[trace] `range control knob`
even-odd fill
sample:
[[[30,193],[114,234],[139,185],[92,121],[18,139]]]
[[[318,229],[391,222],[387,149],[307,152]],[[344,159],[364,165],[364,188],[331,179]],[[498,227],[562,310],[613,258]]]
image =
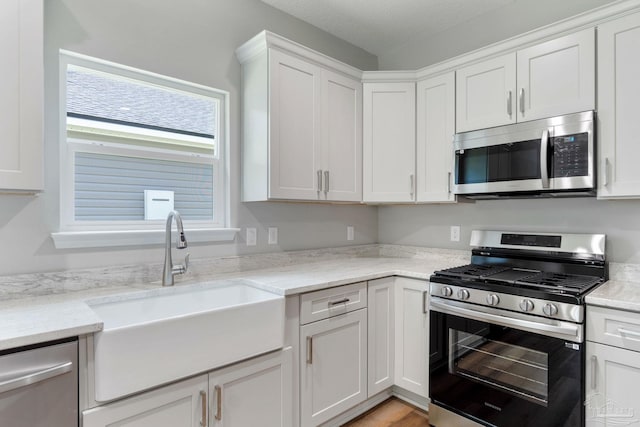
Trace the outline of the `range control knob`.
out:
[[[468,290],[464,289],[460,289],[457,293],[458,298],[462,300],[466,300],[469,299],[470,295]]]
[[[448,286],[446,286],[441,289],[441,294],[446,297],[448,297],[452,296],[453,292],[453,290]]]
[[[534,305],[532,301],[528,299],[522,299],[519,305],[522,311],[529,312],[533,310],[534,309]]]
[[[495,294],[490,294],[486,296],[486,303],[492,306],[496,306],[499,304],[500,300],[500,298]]]
[[[558,313],[558,309],[556,305],[551,303],[548,303],[543,306],[543,313],[548,316],[554,316]]]

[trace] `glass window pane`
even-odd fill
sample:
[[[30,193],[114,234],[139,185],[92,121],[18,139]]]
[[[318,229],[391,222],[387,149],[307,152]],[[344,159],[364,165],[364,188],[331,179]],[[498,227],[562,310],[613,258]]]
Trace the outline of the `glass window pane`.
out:
[[[75,157],[75,221],[95,221],[144,220],[144,190],[165,190],[174,192],[175,206],[185,220],[212,220],[214,207],[213,190],[213,165],[110,155],[76,152]]]
[[[93,120],[170,132],[213,139],[217,139],[218,99],[188,93],[85,68],[69,65],[67,72],[67,116],[72,117],[87,118]]]

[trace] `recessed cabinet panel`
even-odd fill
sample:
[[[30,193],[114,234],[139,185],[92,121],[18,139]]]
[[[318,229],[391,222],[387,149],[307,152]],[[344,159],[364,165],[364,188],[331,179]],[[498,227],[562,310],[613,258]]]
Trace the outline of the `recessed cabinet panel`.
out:
[[[357,81],[323,69],[323,75],[324,117],[322,130],[323,134],[324,165],[323,174],[323,197],[328,200],[341,201],[361,201],[362,195],[362,84]]]
[[[640,56],[637,51],[640,44],[640,12],[605,23],[598,27],[598,146],[599,150],[598,167],[598,198],[640,198],[640,169],[637,162],[640,157],[640,145],[637,140],[640,133],[640,107],[638,103],[640,96]]]
[[[425,80],[419,81],[417,85],[417,142],[416,146],[417,156],[417,202],[455,202],[455,197],[451,191],[451,184],[453,168],[453,136],[455,132],[455,77],[453,72],[445,75]]]
[[[0,69],[0,132],[2,139],[0,146],[0,190],[38,191],[43,189],[43,99],[44,87],[43,28],[43,0],[4,0],[0,8],[0,47],[3,53]]]
[[[367,308],[301,326],[300,332],[301,366],[300,372],[301,410],[301,425],[310,427],[319,425],[363,401],[367,398]]]
[[[364,191],[363,196],[365,202],[409,202],[415,200],[415,83],[364,83],[363,150]]]
[[[390,277],[369,281],[368,286],[368,392],[369,398],[393,385],[395,352],[394,310],[395,277]]]
[[[516,99],[516,57],[514,53],[462,68],[456,72],[456,132],[462,132],[512,123],[516,121],[515,103]]]
[[[320,69],[309,63],[272,49],[269,54],[271,83],[270,88],[270,148],[269,153],[270,167],[270,197],[288,199],[317,199],[317,176],[315,167],[321,154],[319,137],[317,129],[320,119],[320,110],[319,87]]]
[[[517,52],[518,112],[518,121],[533,120],[595,109],[595,31],[591,28],[574,34],[546,42]]]

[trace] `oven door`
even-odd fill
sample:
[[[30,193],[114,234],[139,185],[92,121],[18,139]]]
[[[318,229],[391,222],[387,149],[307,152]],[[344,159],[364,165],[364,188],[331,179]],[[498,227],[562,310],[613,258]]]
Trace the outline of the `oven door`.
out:
[[[432,297],[430,316],[431,332],[429,385],[431,402],[443,408],[488,426],[584,426],[584,412],[582,404],[584,392],[584,352],[581,332],[570,339],[560,338],[562,326],[550,336],[543,330],[548,330],[550,325],[544,325],[538,333],[532,331],[533,327],[506,326],[510,319],[493,313],[488,316],[492,319],[501,317],[505,321],[481,320],[485,312],[478,315],[466,315],[473,310],[474,305]],[[502,311],[488,308],[493,312]],[[519,320],[524,325],[528,321]]]

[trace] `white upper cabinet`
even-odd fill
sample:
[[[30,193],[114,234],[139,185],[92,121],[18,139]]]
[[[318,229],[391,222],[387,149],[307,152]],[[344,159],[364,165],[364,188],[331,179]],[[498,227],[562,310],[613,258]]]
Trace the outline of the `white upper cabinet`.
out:
[[[595,30],[590,28],[585,30],[542,43],[505,55],[462,68],[457,71],[457,81],[456,130],[461,132],[490,127],[595,109]]]
[[[465,67],[458,70],[456,78],[456,128],[458,132],[462,132],[512,123],[516,121],[515,103],[516,79],[516,58],[514,53],[503,56]]]
[[[595,30],[591,28],[576,33],[540,44],[517,52],[518,121],[533,120],[595,109]]]
[[[322,141],[323,155],[321,168],[323,172],[322,181],[323,186],[322,197],[327,200],[338,201],[362,201],[362,84],[358,81],[328,70],[323,70],[322,77],[322,106],[323,110]]]
[[[242,64],[243,90],[243,135],[242,156],[243,168],[242,201],[289,200],[325,201],[362,201],[362,87],[360,71],[270,33],[263,32],[238,49],[238,56]]]
[[[0,132],[2,139],[0,146],[0,191],[39,191],[43,189],[43,105],[44,83],[43,42],[43,0],[4,0],[0,6],[0,48],[3,53],[0,74]]]
[[[320,180],[315,170],[322,157],[319,127],[320,123],[320,68],[307,62],[275,50],[270,50],[269,55],[269,166],[269,198],[314,200],[318,198]],[[245,115],[245,120],[251,119]]]
[[[452,141],[455,130],[455,76],[453,71],[444,75],[417,82],[417,142],[416,146],[417,188],[416,198],[418,202],[455,202],[456,198],[451,191],[451,183],[453,167],[453,152]]]
[[[363,200],[367,202],[414,202],[416,187],[415,164],[416,147],[415,132],[415,82],[392,82],[390,83],[364,83],[363,94]]]
[[[637,161],[640,157],[640,145],[637,140],[640,133],[639,107],[640,91],[640,56],[637,51],[640,44],[640,13],[636,13],[606,23],[598,27],[598,144],[599,150],[598,163],[598,198],[625,198],[640,197],[640,171]]]

